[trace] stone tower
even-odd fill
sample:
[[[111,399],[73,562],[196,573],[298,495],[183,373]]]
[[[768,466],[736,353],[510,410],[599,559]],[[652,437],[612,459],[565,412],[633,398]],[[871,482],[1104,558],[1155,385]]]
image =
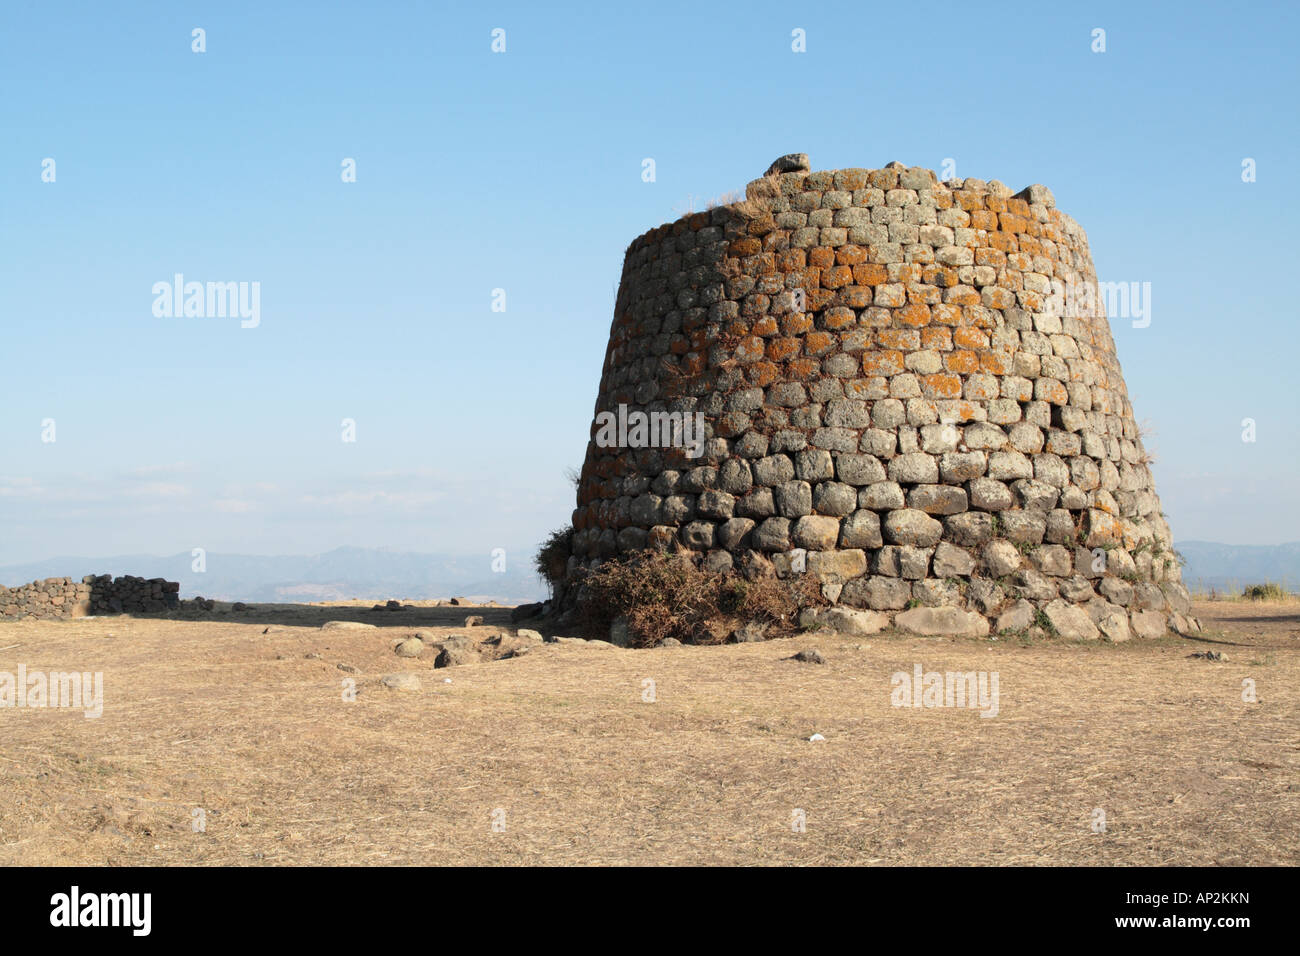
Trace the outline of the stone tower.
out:
[[[1123,379],[1084,232],[1039,184],[1015,193],[997,181],[948,180],[917,166],[811,172],[805,155],[784,156],[746,190],[746,200],[686,216],[639,236],[627,249],[587,454],[579,484],[569,576],[622,552],[648,548],[689,550],[707,567],[748,576],[812,574],[830,602],[882,612],[916,631],[974,633],[1041,625],[1062,635],[1122,639],[1196,627]]]

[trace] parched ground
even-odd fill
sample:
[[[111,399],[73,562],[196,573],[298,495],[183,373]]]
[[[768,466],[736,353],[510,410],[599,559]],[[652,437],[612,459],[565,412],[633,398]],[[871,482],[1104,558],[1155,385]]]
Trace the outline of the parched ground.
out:
[[[996,864],[1297,864],[1300,858],[1300,604],[1198,603],[1207,638],[1104,646],[814,634],[760,644],[637,651],[577,643],[548,644],[519,658],[446,669],[393,655],[392,644],[415,629],[456,630],[466,613],[482,613],[490,630],[508,624],[508,610],[436,607],[377,613],[353,606],[260,605],[202,620],[106,619],[0,624],[0,671],[103,671],[106,703],[99,720],[68,709],[0,709],[0,864]],[[972,709],[891,707],[891,674],[924,670],[998,672],[999,714],[988,720]],[[391,691],[378,680],[396,671],[418,674],[421,691]],[[320,631],[322,621],[345,618],[380,623],[379,631]],[[822,666],[785,659],[809,646],[825,654]],[[1188,657],[1208,649],[1227,653],[1223,663]],[[356,679],[356,701],[344,701],[342,680]],[[1255,703],[1242,699],[1246,681],[1254,682]]]

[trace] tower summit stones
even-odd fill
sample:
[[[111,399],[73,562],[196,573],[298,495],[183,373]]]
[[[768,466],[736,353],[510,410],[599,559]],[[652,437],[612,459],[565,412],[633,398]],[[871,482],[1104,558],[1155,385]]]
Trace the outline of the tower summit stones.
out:
[[[895,614],[895,624],[916,630],[984,617],[996,629],[1020,630],[1045,619],[1060,635],[1118,640],[1191,628],[1190,607],[1099,296],[1077,294],[1097,284],[1085,234],[1040,184],[1015,193],[997,181],[941,180],[918,166],[811,172],[805,154],[791,154],[746,188],[746,200],[687,216],[637,237],[627,249],[596,407],[599,423],[613,414],[704,416],[699,447],[616,446],[596,441],[596,421],[580,478],[568,578],[613,556],[646,548],[693,552],[705,566],[748,576],[811,574],[830,602]]]

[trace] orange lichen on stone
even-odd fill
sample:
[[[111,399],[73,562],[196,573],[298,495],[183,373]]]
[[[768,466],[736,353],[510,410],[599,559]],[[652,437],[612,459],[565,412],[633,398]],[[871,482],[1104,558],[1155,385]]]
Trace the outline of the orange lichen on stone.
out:
[[[931,317],[931,307],[922,303],[913,302],[897,310],[896,317],[901,324],[918,328],[929,324]]]
[[[960,375],[936,373],[922,376],[921,380],[924,396],[930,398],[961,398],[962,386]]]
[[[807,334],[804,340],[805,349],[809,355],[820,356],[828,353],[834,350],[837,344],[837,338],[827,332],[821,331],[815,331]]]
[[[837,264],[851,266],[865,262],[868,256],[867,250],[860,246],[850,244],[838,248],[835,252],[835,260]]]
[[[951,349],[953,344],[952,332],[949,328],[941,326],[929,326],[921,330],[921,348],[946,351]]]
[[[878,263],[859,263],[853,267],[854,280],[857,284],[867,286],[876,286],[888,282],[888,275],[886,266]]]
[[[766,355],[769,359],[775,362],[782,362],[799,354],[802,348],[802,340],[798,338],[777,338],[768,343]]]
[[[815,378],[820,374],[820,362],[811,358],[795,359],[787,364],[790,378],[796,380],[805,380]]]
[[[845,264],[824,269],[822,273],[821,283],[824,288],[831,289],[837,289],[853,283],[853,273],[851,268]]]
[[[833,249],[829,247],[815,247],[808,250],[808,262],[809,266],[820,269],[825,269],[829,268],[835,264],[835,253]]]
[[[1008,353],[997,351],[985,351],[980,353],[979,358],[981,370],[996,375],[1010,375],[1014,367],[1012,356]]]
[[[875,333],[876,341],[881,348],[905,351],[913,351],[921,346],[921,333],[914,329],[886,328],[879,330]]]
[[[967,374],[977,371],[979,366],[978,359],[974,352],[968,350],[952,351],[943,357],[944,367],[950,372],[961,374]]]
[[[904,358],[901,351],[893,350],[883,350],[863,354],[862,367],[864,375],[881,375],[890,376],[902,373],[904,369]]]

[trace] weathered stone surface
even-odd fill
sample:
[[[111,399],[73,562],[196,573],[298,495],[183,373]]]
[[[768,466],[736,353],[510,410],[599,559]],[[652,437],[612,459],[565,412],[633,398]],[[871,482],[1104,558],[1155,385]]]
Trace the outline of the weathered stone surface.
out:
[[[984,637],[989,633],[989,622],[981,615],[955,607],[919,607],[896,615],[894,622],[898,629],[910,633],[927,636]]]
[[[933,559],[933,572],[936,577],[944,578],[966,576],[971,574],[975,567],[975,559],[967,550],[952,545],[947,542],[941,541],[937,546]]]
[[[888,513],[883,523],[883,533],[886,540],[895,544],[910,545],[921,547],[932,547],[942,538],[943,525],[925,512],[914,509],[900,509]]]
[[[463,665],[475,662],[480,658],[475,643],[462,635],[453,635],[442,641],[438,654],[433,665],[438,668]]]
[[[1048,603],[1044,609],[1044,613],[1058,636],[1073,640],[1096,640],[1100,635],[1099,629],[1093,623],[1086,610],[1076,605],[1070,604],[1058,598]]]
[[[399,691],[419,691],[422,686],[419,676],[411,673],[388,674],[381,678],[381,684],[387,688]]]
[[[1137,638],[1156,638],[1164,636],[1168,630],[1165,615],[1159,611],[1151,610],[1141,610],[1130,612],[1131,631]]]
[[[987,544],[981,552],[981,563],[990,577],[999,578],[1016,571],[1021,565],[1021,555],[1015,545],[1008,541],[1002,540],[995,540]]]
[[[857,636],[866,636],[875,634],[889,626],[890,622],[888,615],[868,610],[860,610],[847,607],[833,607],[821,610],[815,619],[816,623],[832,631]]]
[[[979,179],[942,181],[925,169],[814,171],[796,154],[747,187],[747,201],[695,213],[636,238],[627,251],[596,409],[698,417],[703,429],[698,458],[665,444],[615,446],[592,439],[579,484],[568,573],[571,581],[601,561],[642,547],[688,551],[704,568],[737,570],[748,578],[798,574],[792,548],[805,548],[824,597],[855,607],[897,611],[911,601],[1001,615],[1009,600],[1082,606],[1111,641],[1124,637],[1113,607],[1193,626],[1170,542],[1104,315],[1074,315],[1064,291],[1089,286],[1097,279],[1084,232],[1036,185],[1020,193]],[[19,606],[0,593],[0,615],[52,613],[68,595],[39,592]],[[861,562],[832,554],[861,551],[871,572],[843,580]],[[567,613],[580,588],[562,588],[555,603]]]
[[[840,521],[834,517],[814,515],[804,515],[795,523],[792,538],[794,544],[809,550],[827,551],[836,547],[840,532]]]
[[[1021,600],[1011,606],[998,617],[996,625],[997,632],[1018,632],[1025,631],[1034,624],[1036,616],[1036,608],[1029,601]]]

